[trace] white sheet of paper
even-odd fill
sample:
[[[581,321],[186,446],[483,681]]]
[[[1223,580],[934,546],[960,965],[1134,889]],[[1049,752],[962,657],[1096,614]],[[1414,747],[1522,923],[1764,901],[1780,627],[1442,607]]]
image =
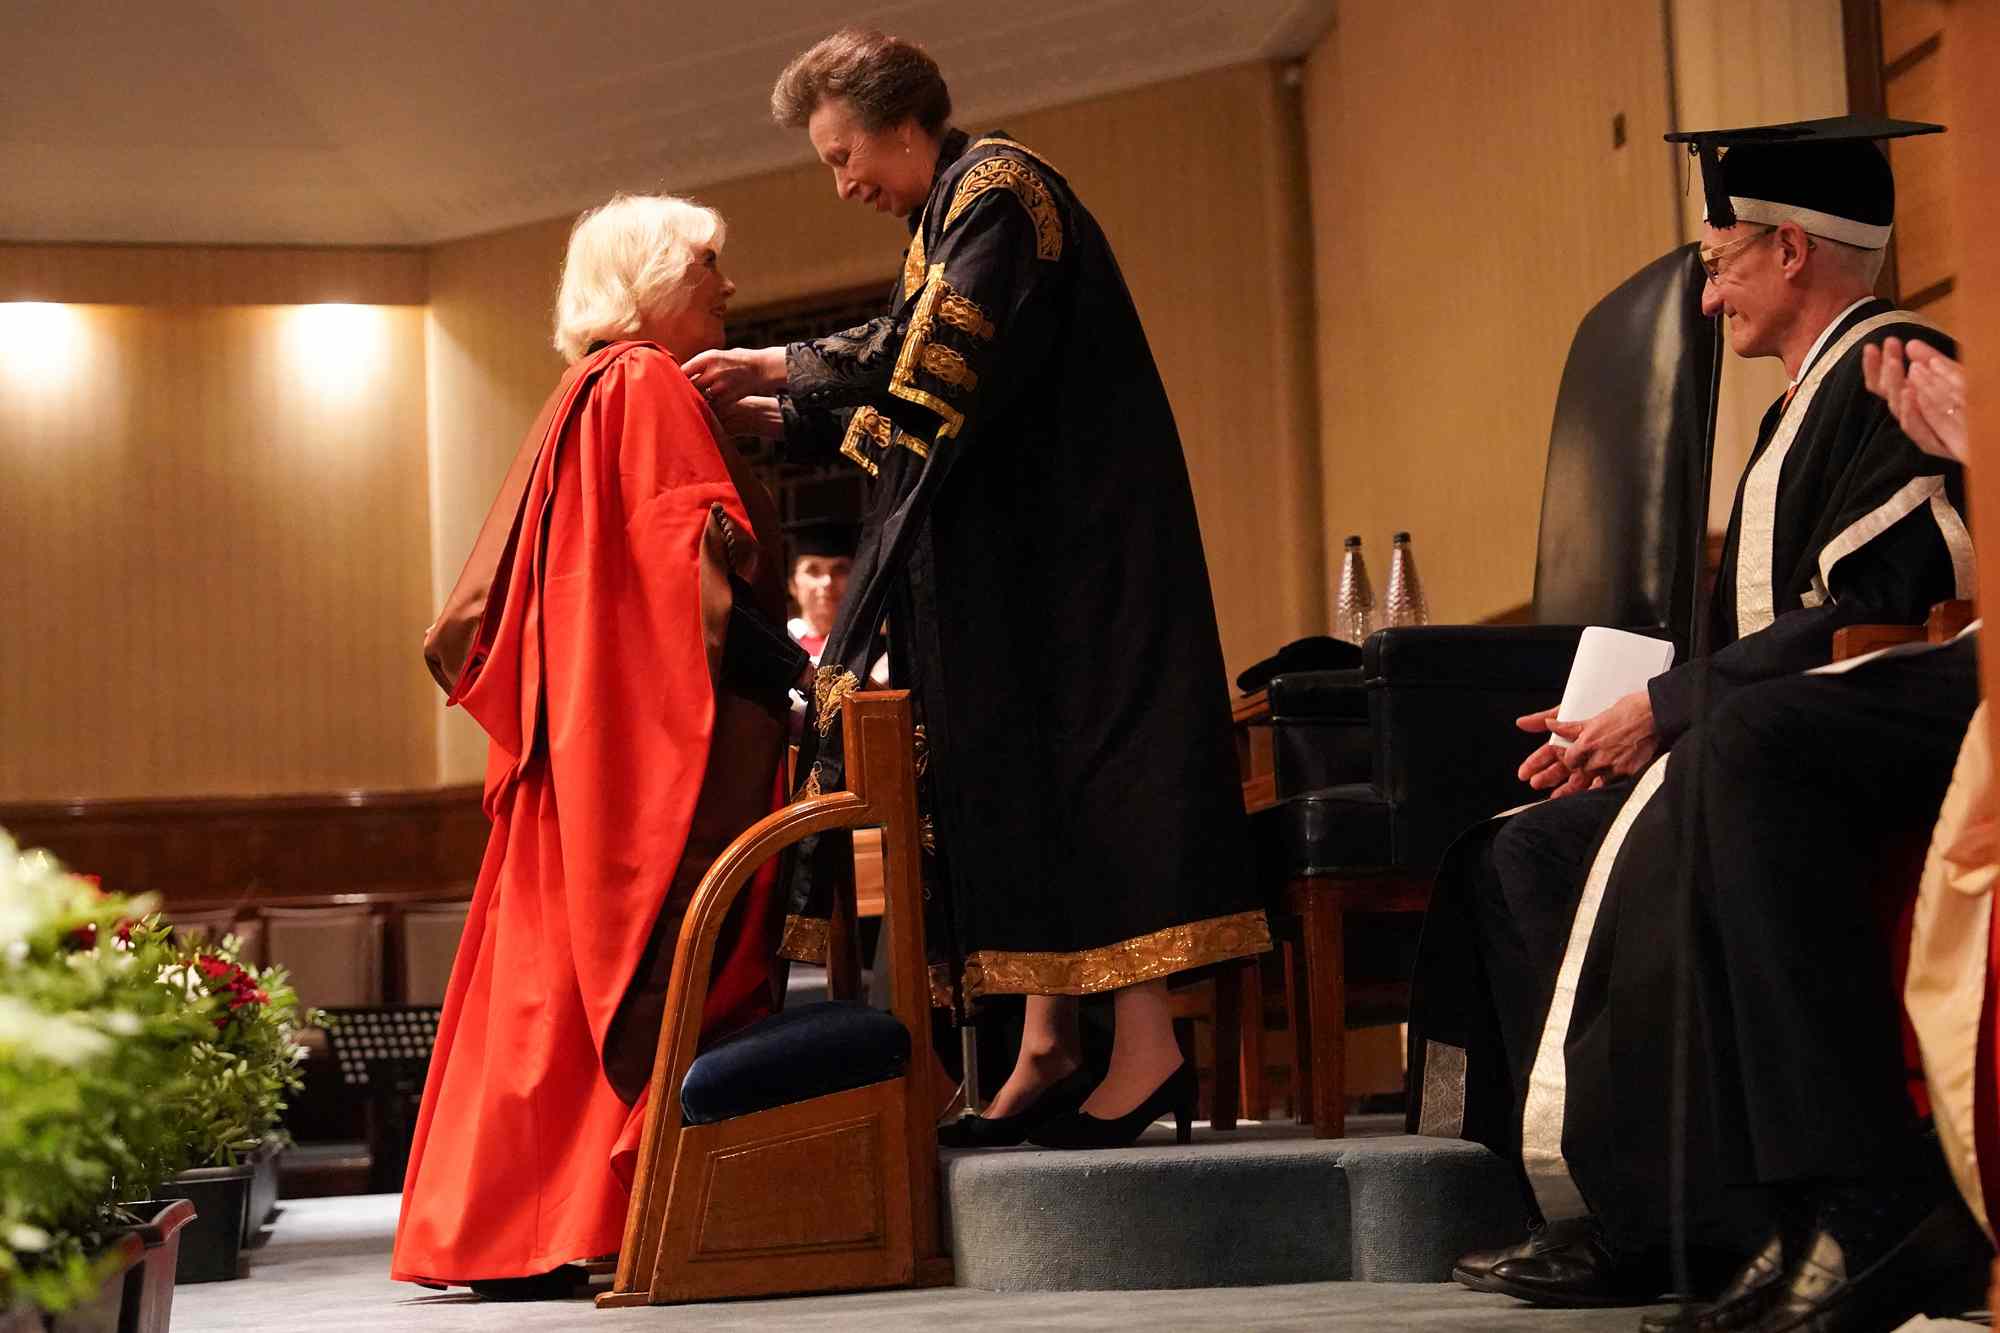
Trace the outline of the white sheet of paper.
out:
[[[1617,629],[1593,626],[1583,629],[1558,711],[1558,720],[1565,722],[1589,720],[1623,696],[1644,688],[1650,679],[1671,667],[1675,648],[1671,642]],[[1550,744],[1566,748],[1568,740],[1551,734]]]

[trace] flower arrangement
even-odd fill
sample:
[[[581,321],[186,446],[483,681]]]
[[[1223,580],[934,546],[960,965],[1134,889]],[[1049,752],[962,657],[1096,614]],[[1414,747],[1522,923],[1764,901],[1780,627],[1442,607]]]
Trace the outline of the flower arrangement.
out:
[[[193,1166],[232,1166],[276,1129],[288,1098],[304,1084],[300,1066],[307,1053],[297,1037],[303,1027],[325,1025],[327,1017],[316,1010],[302,1012],[284,967],[256,969],[242,963],[240,940],[226,935],[218,943],[199,938],[177,946],[170,963],[160,971],[160,980],[209,1017],[210,1028],[185,1051],[185,1081],[178,1085],[177,1103]]]
[[[46,851],[22,851],[0,830],[0,1316],[21,1305],[59,1313],[94,1296],[107,1274],[105,1255],[117,1227],[132,1223],[115,1201],[150,1199],[169,1177],[189,1167],[232,1166],[275,1130],[288,1096],[302,1086],[300,1028],[326,1021],[318,1011],[301,1011],[285,969],[247,966],[236,939],[179,941],[150,898],[106,894],[92,878],[69,873]]]
[[[0,1312],[22,1304],[59,1312],[93,1295],[103,1277],[108,1233],[120,1223],[114,1200],[145,1197],[184,1162],[184,1127],[176,1104],[193,1093],[186,1052],[212,1028],[208,1002],[194,1003],[157,981],[172,957],[164,927],[131,925],[151,902],[105,894],[88,880],[68,873],[47,853],[21,851],[0,831]]]

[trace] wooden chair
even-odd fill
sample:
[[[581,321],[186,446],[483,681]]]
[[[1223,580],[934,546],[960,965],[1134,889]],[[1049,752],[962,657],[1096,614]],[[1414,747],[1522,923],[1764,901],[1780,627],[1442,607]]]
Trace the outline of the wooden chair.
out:
[[[1974,603],[1969,600],[1953,600],[1935,604],[1923,625],[1859,625],[1845,627],[1835,632],[1832,648],[1832,661],[1843,661],[1885,648],[1911,643],[1925,642],[1939,644],[1950,641],[1968,626],[1976,615]]]
[[[848,790],[794,802],[747,830],[718,859],[695,893],[678,941],[626,1229],[613,1289],[597,1298],[601,1307],[948,1283],[951,1270],[941,1237],[931,1061],[928,974],[924,945],[911,707],[907,691],[857,693],[843,707]],[[696,1062],[699,1031],[716,942],[728,910],[756,870],[784,847],[814,833],[868,826],[883,828],[883,885],[891,963],[892,1013],[908,1038],[909,1057],[900,1076],[701,1123],[690,1123],[683,1093]],[[787,1015],[779,1015],[699,1057],[707,1061]],[[831,1002],[822,1009],[855,1014],[855,1007]]]

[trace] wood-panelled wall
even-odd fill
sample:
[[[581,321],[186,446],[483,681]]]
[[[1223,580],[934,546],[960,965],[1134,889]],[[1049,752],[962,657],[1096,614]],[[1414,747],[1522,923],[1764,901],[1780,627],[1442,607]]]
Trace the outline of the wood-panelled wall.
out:
[[[1306,91],[1317,286],[1318,387],[1325,548],[1331,564],[1346,533],[1362,534],[1380,586],[1392,531],[1410,529],[1437,620],[1471,620],[1526,602],[1530,594],[1549,424],[1560,372],[1578,320],[1601,295],[1678,242],[1668,130],[1667,60],[1661,6],[1653,0],[1569,0],[1468,5],[1449,0],[1409,0],[1402,4],[1348,3],[1308,61]],[[1623,116],[1625,146],[1614,146],[1613,118]]]
[[[1325,573],[1319,531],[1311,381],[1311,274],[1296,96],[1279,67],[1240,67],[1011,119],[1006,126],[1064,170],[1110,236],[1138,304],[1175,408],[1191,469],[1228,662],[1237,670],[1289,639],[1323,627]],[[430,268],[431,435],[435,595],[450,587],[513,451],[561,369],[547,341],[568,218],[435,248]],[[738,310],[891,278],[908,234],[901,224],[838,201],[822,168],[802,167],[694,191],[730,222],[723,267],[739,285]],[[475,781],[483,766],[484,739],[464,718],[453,716],[440,732],[440,774],[444,781]]]
[[[179,254],[205,281],[186,289],[185,273],[132,283],[188,298],[163,305],[0,305],[0,506],[4,507],[9,622],[0,637],[0,800],[247,793],[428,786],[436,781],[430,687],[414,649],[428,613],[423,314],[417,305],[281,306],[208,303],[267,291],[257,274],[232,270],[230,256]],[[39,289],[72,298],[74,285]]]

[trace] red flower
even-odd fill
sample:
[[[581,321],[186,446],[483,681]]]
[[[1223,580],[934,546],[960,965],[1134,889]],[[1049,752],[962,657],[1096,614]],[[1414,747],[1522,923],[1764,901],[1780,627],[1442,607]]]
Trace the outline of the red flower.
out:
[[[66,944],[72,950],[83,951],[95,948],[97,941],[97,926],[93,923],[89,923],[72,930],[66,938]]]

